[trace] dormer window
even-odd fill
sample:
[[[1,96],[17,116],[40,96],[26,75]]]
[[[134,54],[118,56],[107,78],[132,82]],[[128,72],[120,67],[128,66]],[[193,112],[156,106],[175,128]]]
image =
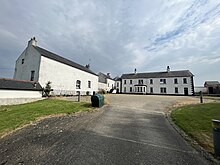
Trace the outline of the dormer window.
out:
[[[22,59],[21,64],[24,64],[24,59]]]

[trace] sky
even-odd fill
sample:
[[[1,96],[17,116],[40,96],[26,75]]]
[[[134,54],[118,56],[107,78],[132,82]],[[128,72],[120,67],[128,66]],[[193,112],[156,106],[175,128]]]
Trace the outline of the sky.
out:
[[[37,45],[82,65],[90,63],[91,69],[96,73],[101,72],[105,73],[110,72],[112,77],[120,76],[124,73],[132,73],[136,67],[137,72],[150,72],[165,71],[167,66],[170,66],[171,70],[190,70],[195,76],[195,86],[202,86],[206,80],[216,80],[220,81],[220,0],[181,0],[113,0],[109,1],[99,0],[67,0],[63,1],[57,0],[1,0],[0,5],[0,77],[12,78],[13,76],[15,61],[26,47],[29,39],[35,36],[37,40]]]

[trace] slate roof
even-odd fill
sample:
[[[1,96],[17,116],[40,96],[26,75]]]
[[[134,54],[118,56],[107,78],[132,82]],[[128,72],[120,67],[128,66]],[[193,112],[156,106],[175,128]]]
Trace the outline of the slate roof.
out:
[[[8,79],[4,78],[0,78],[0,89],[6,89],[13,90],[11,89],[18,90],[28,90],[37,91],[41,91],[43,90],[40,84],[37,82],[22,80]],[[36,87],[35,85],[36,83]]]
[[[205,84],[203,85],[209,85],[210,86],[215,85],[219,85],[219,82],[217,81],[205,81]]]
[[[98,81],[102,83],[107,83],[107,79],[110,79],[114,81],[114,79],[113,79],[108,75],[105,74],[101,72],[98,73],[99,78]]]
[[[83,66],[72,61],[62,57],[56,54],[42,48],[37,46],[32,46],[43,56],[51,59],[62,63],[73,67],[81,70],[92,74],[97,76],[94,72],[84,66]]]
[[[120,77],[123,79],[130,79],[145,78],[162,78],[177,77],[190,77],[194,75],[188,70],[181,70],[179,71],[159,72],[154,72],[140,73],[124,74]]]

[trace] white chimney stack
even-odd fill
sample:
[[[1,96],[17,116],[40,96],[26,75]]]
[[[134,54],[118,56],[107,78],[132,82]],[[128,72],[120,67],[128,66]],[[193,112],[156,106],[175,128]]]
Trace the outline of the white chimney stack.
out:
[[[137,69],[135,67],[134,73],[136,74],[137,73]]]
[[[170,72],[170,68],[171,67],[167,66],[167,72]]]
[[[37,41],[35,37],[33,37],[33,39],[32,37],[30,41],[28,41],[28,46],[32,45],[33,46],[37,46]]]

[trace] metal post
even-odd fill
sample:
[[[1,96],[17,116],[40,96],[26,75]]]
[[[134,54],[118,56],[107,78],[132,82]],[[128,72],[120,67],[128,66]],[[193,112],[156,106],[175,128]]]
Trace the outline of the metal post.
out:
[[[198,92],[200,93],[200,103],[203,103],[203,98],[202,91]]]
[[[213,136],[214,150],[216,155],[219,156],[220,156],[220,120],[214,120],[213,118],[212,122],[213,128]]]
[[[78,102],[80,102],[80,91],[78,91]]]

